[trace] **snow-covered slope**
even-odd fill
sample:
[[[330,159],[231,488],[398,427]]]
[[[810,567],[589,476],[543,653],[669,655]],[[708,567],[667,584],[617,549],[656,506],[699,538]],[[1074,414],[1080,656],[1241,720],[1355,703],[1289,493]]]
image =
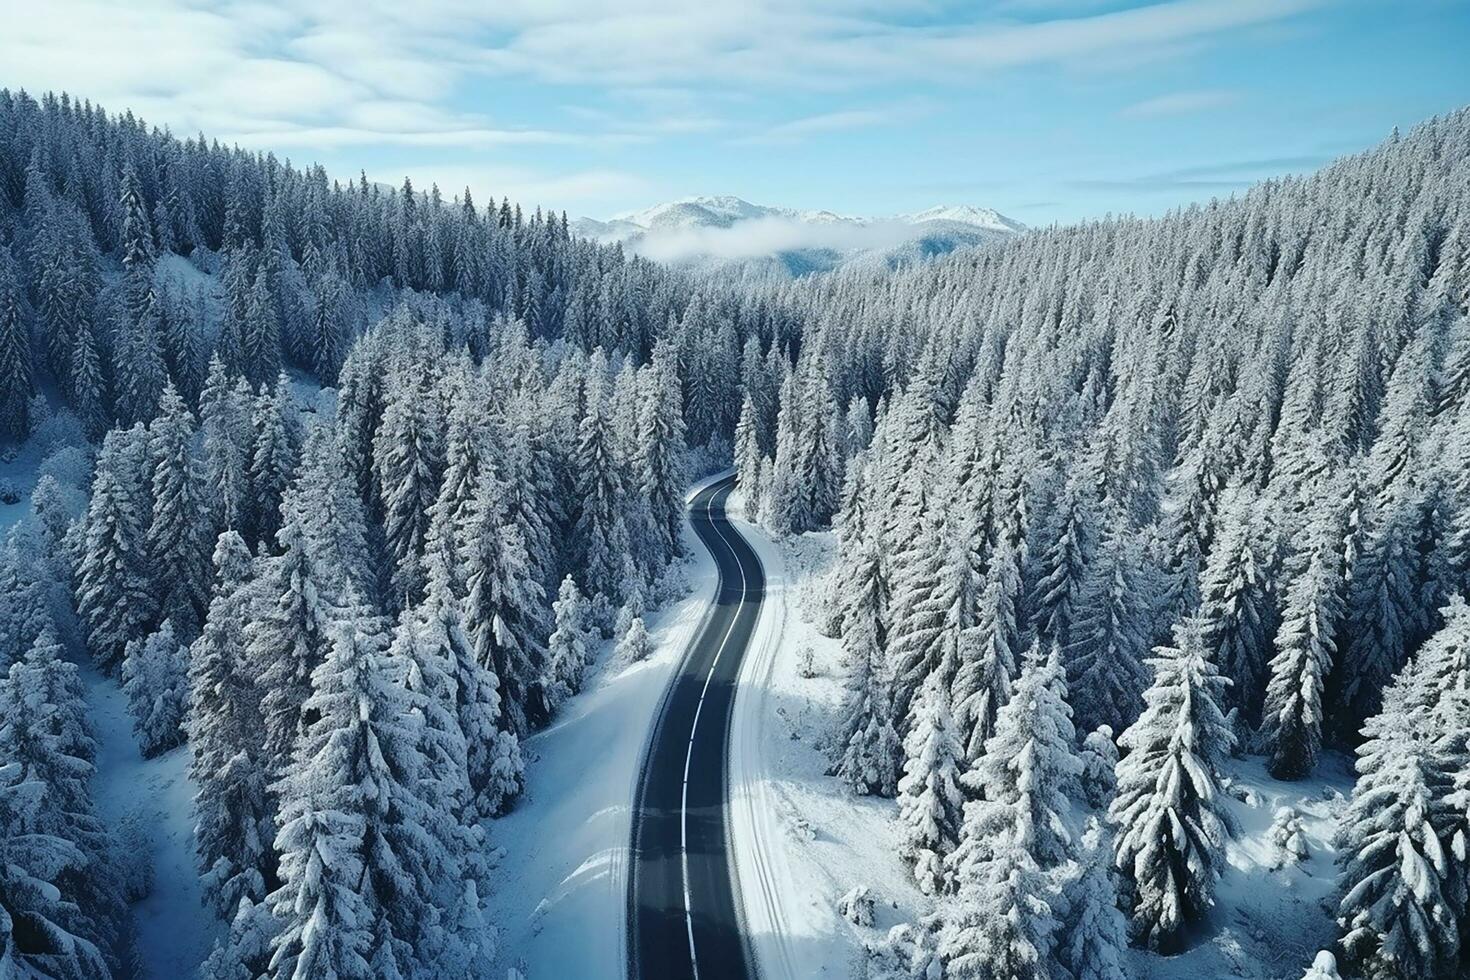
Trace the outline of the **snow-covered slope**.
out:
[[[963,205],[935,207],[923,211],[876,218],[849,216],[822,210],[797,210],[756,205],[734,196],[703,196],[687,198],[616,216],[606,222],[584,217],[572,223],[573,232],[603,242],[620,242],[631,251],[654,260],[687,267],[767,271],[783,275],[800,275],[857,263],[896,265],[998,240],[1023,232],[1025,226],[991,209]]]

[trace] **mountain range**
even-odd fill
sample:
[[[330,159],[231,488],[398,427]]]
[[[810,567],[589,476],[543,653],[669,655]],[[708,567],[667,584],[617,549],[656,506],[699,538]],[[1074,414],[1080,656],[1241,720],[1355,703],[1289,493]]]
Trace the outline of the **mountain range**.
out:
[[[849,216],[825,210],[799,210],[758,205],[733,196],[695,196],[617,215],[605,221],[585,217],[572,222],[572,233],[606,243],[618,242],[635,254],[674,266],[784,277],[827,271],[854,264],[897,266],[1008,238],[1026,230],[1026,226],[992,209],[964,205],[936,207],[917,212],[878,217]]]

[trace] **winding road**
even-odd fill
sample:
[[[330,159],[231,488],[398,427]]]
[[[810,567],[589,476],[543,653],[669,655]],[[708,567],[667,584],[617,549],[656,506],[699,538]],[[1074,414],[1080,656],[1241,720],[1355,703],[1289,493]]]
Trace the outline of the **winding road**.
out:
[[[759,558],[726,518],[724,504],[734,486],[733,475],[702,489],[689,504],[691,525],[718,565],[719,583],[716,599],[669,685],[644,755],[634,801],[628,898],[627,972],[635,980],[741,980],[755,976],[744,935],[728,845],[728,745],[737,676],[759,615],[766,582]]]

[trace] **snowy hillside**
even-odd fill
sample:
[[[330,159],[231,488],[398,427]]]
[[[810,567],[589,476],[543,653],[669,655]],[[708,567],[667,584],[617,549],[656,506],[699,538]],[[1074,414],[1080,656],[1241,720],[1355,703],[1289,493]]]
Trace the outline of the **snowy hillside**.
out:
[[[856,264],[895,266],[1006,238],[1025,231],[1025,226],[991,209],[964,205],[934,207],[918,212],[879,217],[848,216],[824,210],[800,210],[756,205],[734,196],[695,196],[621,214],[605,222],[585,217],[571,223],[572,233],[604,243],[618,242],[636,254],[676,266],[741,272],[758,271],[781,276],[796,276]]]

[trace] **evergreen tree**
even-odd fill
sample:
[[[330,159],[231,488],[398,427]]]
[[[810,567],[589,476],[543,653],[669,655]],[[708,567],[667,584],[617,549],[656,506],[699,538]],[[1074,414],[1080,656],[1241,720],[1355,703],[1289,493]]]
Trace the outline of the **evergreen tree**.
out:
[[[1072,748],[1075,735],[1066,698],[1065,675],[1056,646],[1045,660],[1034,646],[1009,701],[998,712],[994,735],[986,741],[984,752],[962,779],[979,796],[972,816],[967,813],[967,831],[976,834],[972,846],[985,847],[983,841],[1006,835],[1042,869],[1052,869],[1070,856],[1073,848],[1066,817],[1069,806],[1067,796],[1083,770]]]
[[[661,565],[679,553],[679,538],[684,512],[683,492],[687,477],[685,471],[684,421],[681,409],[680,381],[670,351],[658,349],[649,368],[639,409],[636,465],[641,494],[650,509],[655,543],[654,561]]]
[[[629,533],[624,514],[624,479],[614,455],[613,434],[603,379],[595,371],[589,379],[585,414],[580,424],[575,461],[576,481],[580,503],[575,532],[582,583],[589,595],[602,596],[609,607],[616,607],[624,597],[620,583],[623,556],[629,545]]]
[[[288,770],[274,789],[282,799],[277,839],[282,886],[269,897],[270,908],[282,927],[273,942],[270,977],[323,976],[349,978],[400,976],[413,969],[407,936],[395,934],[388,903],[401,902],[407,915],[420,911],[415,882],[404,865],[407,845],[415,829],[407,781],[417,777],[424,760],[414,753],[407,696],[386,677],[381,661],[383,637],[349,622],[334,625],[330,652],[311,673],[312,692],[300,710],[309,719]]]
[[[320,591],[321,573],[310,554],[296,515],[288,515],[277,537],[282,554],[262,559],[245,628],[246,658],[262,690],[260,705],[262,716],[261,761],[271,778],[284,772],[290,761],[292,748],[309,721],[304,705],[309,695],[312,676],[325,657],[341,611],[329,605]]]
[[[1344,929],[1343,948],[1368,977],[1425,978],[1452,975],[1460,950],[1458,910],[1463,908],[1463,855],[1445,846],[1465,817],[1449,808],[1451,776],[1441,749],[1436,745],[1436,729],[1430,708],[1413,705],[1414,680],[1412,664],[1383,695],[1383,710],[1364,727],[1365,739],[1358,751],[1359,778],[1341,826],[1339,923]]]
[[[179,643],[170,620],[166,619],[148,638],[130,641],[122,666],[121,677],[140,750],[146,759],[180,745],[184,739],[183,724],[189,701],[188,676],[188,649]]]
[[[1083,799],[1094,808],[1106,811],[1111,804],[1116,791],[1116,771],[1119,755],[1112,729],[1106,725],[1102,725],[1085,736],[1079,755],[1082,766],[1080,784]]]
[[[647,659],[653,651],[653,645],[641,615],[631,620],[625,633],[616,648],[616,654],[620,660],[630,663],[636,663]]]
[[[220,529],[245,530],[250,506],[248,479],[252,440],[248,391],[243,398],[226,371],[224,363],[217,354],[210,361],[208,373],[199,399],[203,438],[203,496],[209,508],[212,526]]]
[[[9,249],[0,244],[0,440],[21,442],[30,432],[29,403],[36,390],[33,357],[29,330],[25,317],[25,300]]]
[[[832,770],[857,793],[890,796],[896,794],[901,760],[901,746],[894,726],[885,649],[886,629],[887,584],[874,535],[860,537],[858,549],[849,561],[851,570],[842,620],[842,634],[847,690],[843,724],[837,734],[841,753]]]
[[[760,484],[760,469],[762,459],[753,402],[747,392],[735,430],[734,458],[737,485],[744,495],[746,518],[754,520],[761,514],[763,489]]]
[[[165,390],[158,416],[150,427],[153,466],[152,485],[153,513],[147,536],[147,555],[154,572],[154,587],[162,615],[173,622],[184,636],[193,635],[204,612],[208,565],[203,502],[198,472],[192,449],[194,426],[192,414],[171,384]]]
[[[1338,535],[1335,522],[1318,520],[1306,568],[1286,587],[1284,616],[1275,641],[1277,652],[1270,665],[1271,673],[1266,698],[1262,729],[1270,754],[1269,769],[1276,778],[1300,778],[1311,773],[1321,746],[1324,715],[1323,689],[1332,668],[1337,630],[1343,614],[1341,594],[1342,584],[1336,549]]]
[[[956,718],[968,762],[974,762],[982,753],[986,742],[994,733],[999,710],[1010,699],[1013,680],[1017,672],[1016,646],[1019,639],[1016,624],[1016,598],[1019,587],[1019,571],[1014,550],[1004,545],[993,553],[979,601],[978,622],[963,635],[958,669],[954,681],[954,698]]]
[[[518,738],[504,723],[500,679],[482,663],[465,631],[460,604],[450,590],[448,570],[441,561],[430,560],[429,579],[423,613],[428,627],[442,633],[442,643],[450,655],[453,671],[457,718],[467,746],[466,767],[469,790],[466,815],[468,819],[492,817],[503,812],[524,786],[523,767]]]
[[[1304,974],[1301,980],[1342,980],[1340,973],[1338,972],[1336,959],[1333,954],[1327,951],[1319,951],[1314,959],[1312,964]]]
[[[31,820],[14,828],[0,826],[0,838],[15,832],[36,836],[66,861],[46,869],[51,879],[44,898],[57,917],[54,927],[42,933],[16,935],[21,967],[35,965],[47,976],[52,964],[34,961],[25,953],[61,944],[58,969],[74,961],[85,969],[74,975],[104,977],[119,969],[126,910],[113,859],[114,842],[96,812],[89,787],[97,752],[76,666],[62,661],[54,633],[43,631],[22,659],[12,664],[0,687],[0,771],[7,774],[11,785],[26,786],[25,793],[38,801],[29,808]],[[64,944],[69,933],[83,942],[70,950]],[[24,896],[5,896],[0,903],[3,909]],[[18,925],[46,926],[27,915]],[[93,972],[99,952],[107,969]],[[0,964],[10,952],[8,945],[0,951]]]
[[[533,703],[541,694],[540,683],[545,654],[542,648],[544,597],[529,559],[524,538],[516,524],[509,521],[505,486],[489,472],[483,474],[472,508],[462,564],[467,578],[466,625],[480,663],[498,678],[503,700],[503,722],[518,734],[526,732],[532,718],[545,721],[545,703]]]
[[[263,729],[259,681],[249,659],[244,625],[251,608],[252,555],[237,531],[222,532],[214,551],[215,583],[202,634],[190,647],[190,712],[186,723],[192,756],[190,776],[197,788],[194,800],[196,852],[207,898],[221,917],[232,917],[245,901],[256,907],[265,899],[275,864],[270,844],[273,836],[260,736]]]
[[[563,580],[553,607],[556,627],[548,640],[547,674],[544,684],[553,707],[580,690],[584,670],[592,661],[595,651],[596,637],[589,621],[590,609],[572,577],[568,575]]]
[[[949,695],[943,671],[934,671],[913,703],[913,718],[905,744],[904,776],[899,782],[899,819],[903,834],[900,853],[911,865],[921,892],[933,895],[942,890],[945,879],[944,858],[954,849],[963,817],[958,767],[963,751],[955,735],[948,702]]]
[[[1259,720],[1267,680],[1265,564],[1253,539],[1256,533],[1253,500],[1243,491],[1232,488],[1221,499],[1217,540],[1211,549],[1201,581],[1201,603],[1199,613],[1205,632],[1205,641],[1216,653],[1222,673],[1231,680],[1231,704],[1240,707],[1245,718],[1253,724]]]
[[[252,496],[250,508],[255,518],[253,524],[254,537],[258,541],[268,541],[274,538],[282,523],[281,506],[295,470],[298,455],[295,411],[291,396],[289,380],[283,372],[277,379],[274,388],[257,398],[252,419],[253,439],[249,463],[249,484]]]
[[[0,766],[0,975],[8,977],[107,977],[111,975],[100,949],[76,931],[76,910],[64,897],[56,882],[66,876],[84,873],[88,862],[84,853],[65,839],[32,830],[43,821],[42,808],[46,803],[46,785],[33,779],[27,779],[20,763],[6,759]]]
[[[127,641],[137,635],[150,617],[143,549],[144,545],[141,504],[130,486],[130,461],[122,433],[110,434],[98,463],[87,513],[84,518],[85,536],[77,574],[77,610],[88,630],[88,646],[100,669],[111,673],[119,664]]]
[[[1225,843],[1230,831],[1220,794],[1218,766],[1235,741],[1220,707],[1227,681],[1215,671],[1200,619],[1187,619],[1174,629],[1175,646],[1155,649],[1153,683],[1144,696],[1145,710],[1119,741],[1129,753],[1119,762],[1117,793],[1108,817],[1117,828],[1116,865],[1132,883],[1131,918],[1135,940],[1152,949],[1169,950],[1176,946],[1181,928],[1200,917],[1212,904],[1215,884],[1223,868]]]
[[[423,563],[432,511],[443,470],[443,449],[428,378],[421,378],[411,387],[402,379],[389,397],[374,442],[374,465],[383,495],[384,532],[396,566],[394,576],[394,595],[407,604],[418,600],[424,585]]]
[[[1056,956],[1074,980],[1126,980],[1127,922],[1118,908],[1117,885],[1111,863],[1111,845],[1100,822],[1089,816],[1082,838],[1081,866],[1076,877],[1069,882],[1066,891],[1067,911],[1057,943]]]
[[[1070,689],[1074,692],[1078,724],[1087,730],[1104,725],[1121,732],[1134,722],[1142,708],[1142,694],[1149,680],[1143,661],[1147,651],[1150,602],[1142,550],[1125,529],[1114,524],[1105,535],[1087,575],[1070,627],[1070,642],[1066,650]]]
[[[1413,549],[1415,539],[1413,506],[1393,497],[1369,517],[1362,553],[1347,566],[1350,577],[1347,588],[1346,644],[1343,649],[1336,700],[1336,724],[1351,737],[1364,720],[1378,711],[1384,689],[1408,657],[1408,638],[1415,612]]]

